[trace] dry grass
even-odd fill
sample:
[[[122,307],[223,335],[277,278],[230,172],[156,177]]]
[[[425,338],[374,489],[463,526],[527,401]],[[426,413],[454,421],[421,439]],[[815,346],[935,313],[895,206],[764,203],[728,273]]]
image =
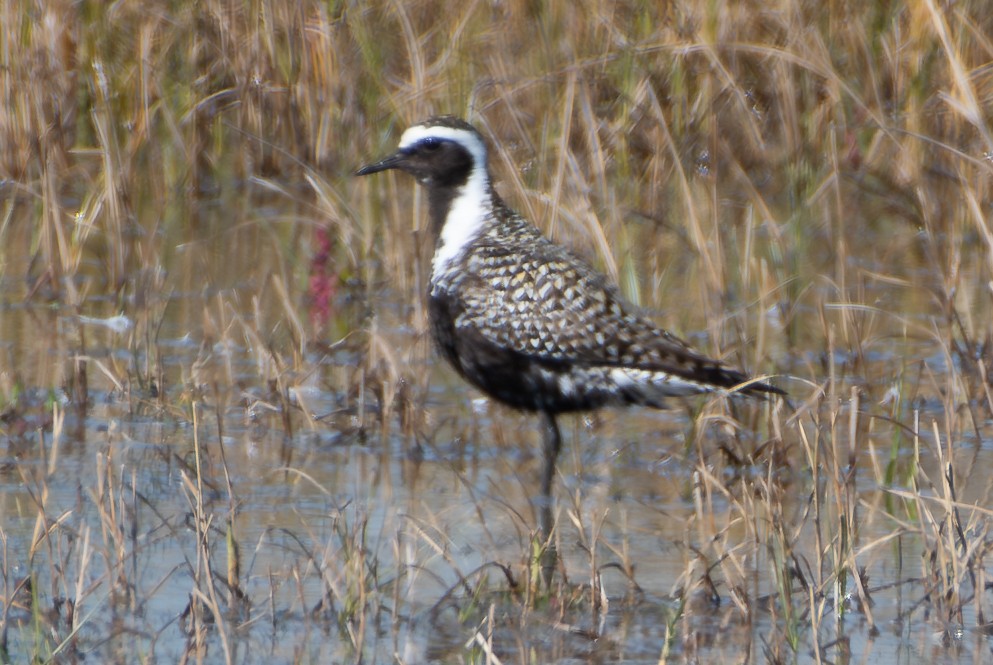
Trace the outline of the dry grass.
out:
[[[0,0],[0,396],[0,441],[5,442],[0,661],[81,660],[255,662],[259,653],[293,662],[548,662],[567,657],[685,661],[838,662],[894,624],[905,645],[924,630],[945,659],[985,651],[989,624],[991,354],[993,20],[984,2],[845,3],[463,3],[116,2]],[[693,404],[677,422],[596,413],[571,427],[557,510],[560,574],[550,590],[537,583],[529,425],[516,416],[471,414],[466,391],[432,365],[420,295],[429,243],[420,191],[401,178],[352,181],[354,167],[392,148],[403,126],[440,111],[468,116],[490,139],[501,193],[549,233],[594,260],[631,297],[710,353],[778,379],[796,406],[715,399]],[[427,497],[440,487],[458,499],[439,503]]]

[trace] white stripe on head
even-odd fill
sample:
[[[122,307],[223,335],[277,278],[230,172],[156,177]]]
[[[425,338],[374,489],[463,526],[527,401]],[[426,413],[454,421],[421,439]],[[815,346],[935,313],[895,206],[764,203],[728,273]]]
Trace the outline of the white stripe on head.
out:
[[[461,255],[467,245],[476,237],[491,214],[491,202],[489,178],[487,170],[487,151],[482,138],[474,131],[437,125],[416,125],[407,129],[402,136],[399,145],[401,151],[429,138],[452,141],[460,145],[470,153],[473,161],[473,167],[466,182],[455,197],[442,229],[439,243],[432,261],[432,279],[448,269],[451,262]]]
[[[399,145],[400,150],[408,148],[426,138],[433,138],[441,140],[448,140],[458,143],[468,150],[472,156],[476,165],[485,164],[487,159],[487,153],[485,145],[480,136],[474,131],[437,125],[414,125],[406,130],[401,137]]]

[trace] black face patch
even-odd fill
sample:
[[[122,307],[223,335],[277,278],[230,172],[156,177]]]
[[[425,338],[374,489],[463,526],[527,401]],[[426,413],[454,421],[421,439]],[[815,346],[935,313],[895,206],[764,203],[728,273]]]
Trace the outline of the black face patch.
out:
[[[402,150],[403,158],[398,162],[397,167],[411,174],[423,184],[451,188],[459,187],[465,184],[474,166],[472,156],[467,149],[455,141],[428,137]]]

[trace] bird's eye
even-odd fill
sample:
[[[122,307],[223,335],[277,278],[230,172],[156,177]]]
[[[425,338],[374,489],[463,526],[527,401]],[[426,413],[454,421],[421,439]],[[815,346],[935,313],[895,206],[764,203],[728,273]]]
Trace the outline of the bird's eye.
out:
[[[434,152],[438,150],[442,145],[442,141],[438,139],[434,138],[426,138],[421,141],[421,148],[426,152]]]

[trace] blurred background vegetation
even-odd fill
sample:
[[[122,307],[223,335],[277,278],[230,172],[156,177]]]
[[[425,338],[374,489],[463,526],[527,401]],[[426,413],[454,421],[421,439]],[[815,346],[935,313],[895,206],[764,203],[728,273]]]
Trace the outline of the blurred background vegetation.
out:
[[[394,149],[403,128],[434,113],[455,113],[473,122],[488,139],[500,194],[551,236],[577,249],[614,278],[631,299],[707,352],[775,380],[791,392],[800,417],[771,411],[766,403],[740,408],[733,422],[713,403],[668,426],[683,445],[683,484],[651,474],[638,446],[657,444],[657,423],[629,435],[636,453],[603,464],[623,477],[611,491],[632,487],[636,471],[652,475],[648,490],[630,489],[638,508],[647,506],[649,551],[657,538],[682,542],[671,583],[677,609],[655,603],[643,616],[667,624],[661,662],[681,627],[692,659],[693,622],[680,623],[696,592],[722,596],[749,632],[752,608],[773,597],[763,655],[804,654],[800,634],[813,635],[817,657],[844,641],[823,627],[851,601],[874,631],[865,559],[903,583],[902,552],[878,546],[910,534],[916,577],[913,607],[925,607],[948,639],[963,623],[963,606],[979,609],[974,622],[988,635],[983,613],[993,366],[993,13],[985,0],[533,1],[0,0],[0,435],[9,448],[0,478],[13,497],[4,511],[29,523],[11,539],[29,574],[4,562],[5,619],[23,580],[52,579],[49,614],[36,613],[23,653],[56,656],[77,634],[80,619],[55,600],[71,595],[75,603],[109,587],[120,600],[143,584],[150,598],[166,585],[150,585],[140,565],[157,553],[128,540],[123,513],[130,481],[147,491],[154,516],[136,506],[149,530],[198,521],[196,541],[175,564],[203,598],[222,588],[190,562],[227,552],[228,591],[234,599],[251,576],[238,567],[238,501],[263,485],[257,469],[320,470],[371,503],[388,479],[367,476],[373,463],[323,468],[343,443],[381,442],[384,468],[401,465],[398,484],[425,446],[443,461],[465,455],[467,440],[519,445],[530,433],[471,411],[467,391],[445,370],[432,368],[421,296],[431,240],[426,237],[422,193],[408,179],[388,175],[357,181],[353,169]],[[434,553],[425,535],[395,515],[391,487],[384,490],[386,508],[334,512],[329,533],[305,519],[278,553],[303,551],[304,580],[324,590],[315,612],[334,610],[349,659],[393,657],[401,640],[364,652],[366,619],[385,633],[417,614],[400,595],[410,570],[422,570],[404,538]],[[193,442],[162,434],[162,448],[195,446],[193,452],[132,467],[149,472],[144,486],[101,456],[122,455],[113,444],[151,438],[147,431],[116,437],[146,414],[155,422],[192,424]],[[84,526],[82,488],[76,512],[46,504],[50,480],[94,481],[87,510],[96,511],[107,574],[83,592],[87,559],[70,545]],[[245,444],[232,482],[222,453],[212,473],[229,506],[183,475],[186,505],[169,512],[174,489],[155,480],[177,472],[200,481],[200,444],[216,450],[234,425],[260,452]],[[634,584],[635,560],[644,568],[667,557],[629,556],[627,512],[614,540],[589,526],[575,485],[575,525],[598,580],[598,545]],[[470,497],[462,524],[502,511],[505,487]],[[54,454],[61,437],[103,442],[78,468]],[[654,506],[659,493],[677,493],[687,511],[685,530]],[[270,603],[276,631],[275,579],[296,585],[297,567],[270,568]],[[227,634],[217,598],[211,596],[214,620],[185,635]],[[458,663],[468,635],[462,613],[448,638]],[[267,496],[253,508],[289,510],[300,499]],[[523,559],[529,559],[524,509],[513,515]],[[710,425],[756,444],[738,446],[702,433]],[[201,408],[215,411],[217,431],[200,441]],[[242,530],[265,523],[267,512],[242,517]],[[369,546],[366,529],[373,514],[382,540]],[[452,590],[469,584],[450,558]],[[207,544],[212,518],[229,530]],[[319,432],[310,448],[294,432]],[[945,503],[923,503],[919,486]]]
[[[392,284],[413,301],[417,290],[411,230],[419,216],[409,184],[389,184],[385,198],[349,178],[355,166],[389,149],[405,126],[436,112],[466,115],[493,141],[495,168],[504,196],[551,234],[574,246],[615,276],[631,299],[661,310],[678,330],[710,332],[716,352],[729,342],[726,319],[735,319],[731,338],[753,337],[771,311],[784,334],[772,341],[789,353],[814,352],[827,346],[826,301],[876,306],[872,290],[881,283],[905,285],[882,309],[961,319],[971,340],[989,335],[991,137],[988,127],[992,81],[990,16],[982,2],[593,2],[565,5],[528,2],[469,2],[458,7],[432,2],[91,2],[6,0],[0,4],[3,104],[0,108],[1,258],[7,299],[52,302],[84,312],[95,298],[126,312],[171,292],[249,279],[260,290],[273,275],[283,280],[293,303],[306,308],[315,229],[322,229],[332,277]],[[873,331],[850,338],[837,341],[857,356]],[[183,247],[214,241],[196,266]],[[761,346],[743,364],[773,371]],[[879,318],[847,309],[841,317]],[[268,242],[280,247],[273,255],[257,249]]]

